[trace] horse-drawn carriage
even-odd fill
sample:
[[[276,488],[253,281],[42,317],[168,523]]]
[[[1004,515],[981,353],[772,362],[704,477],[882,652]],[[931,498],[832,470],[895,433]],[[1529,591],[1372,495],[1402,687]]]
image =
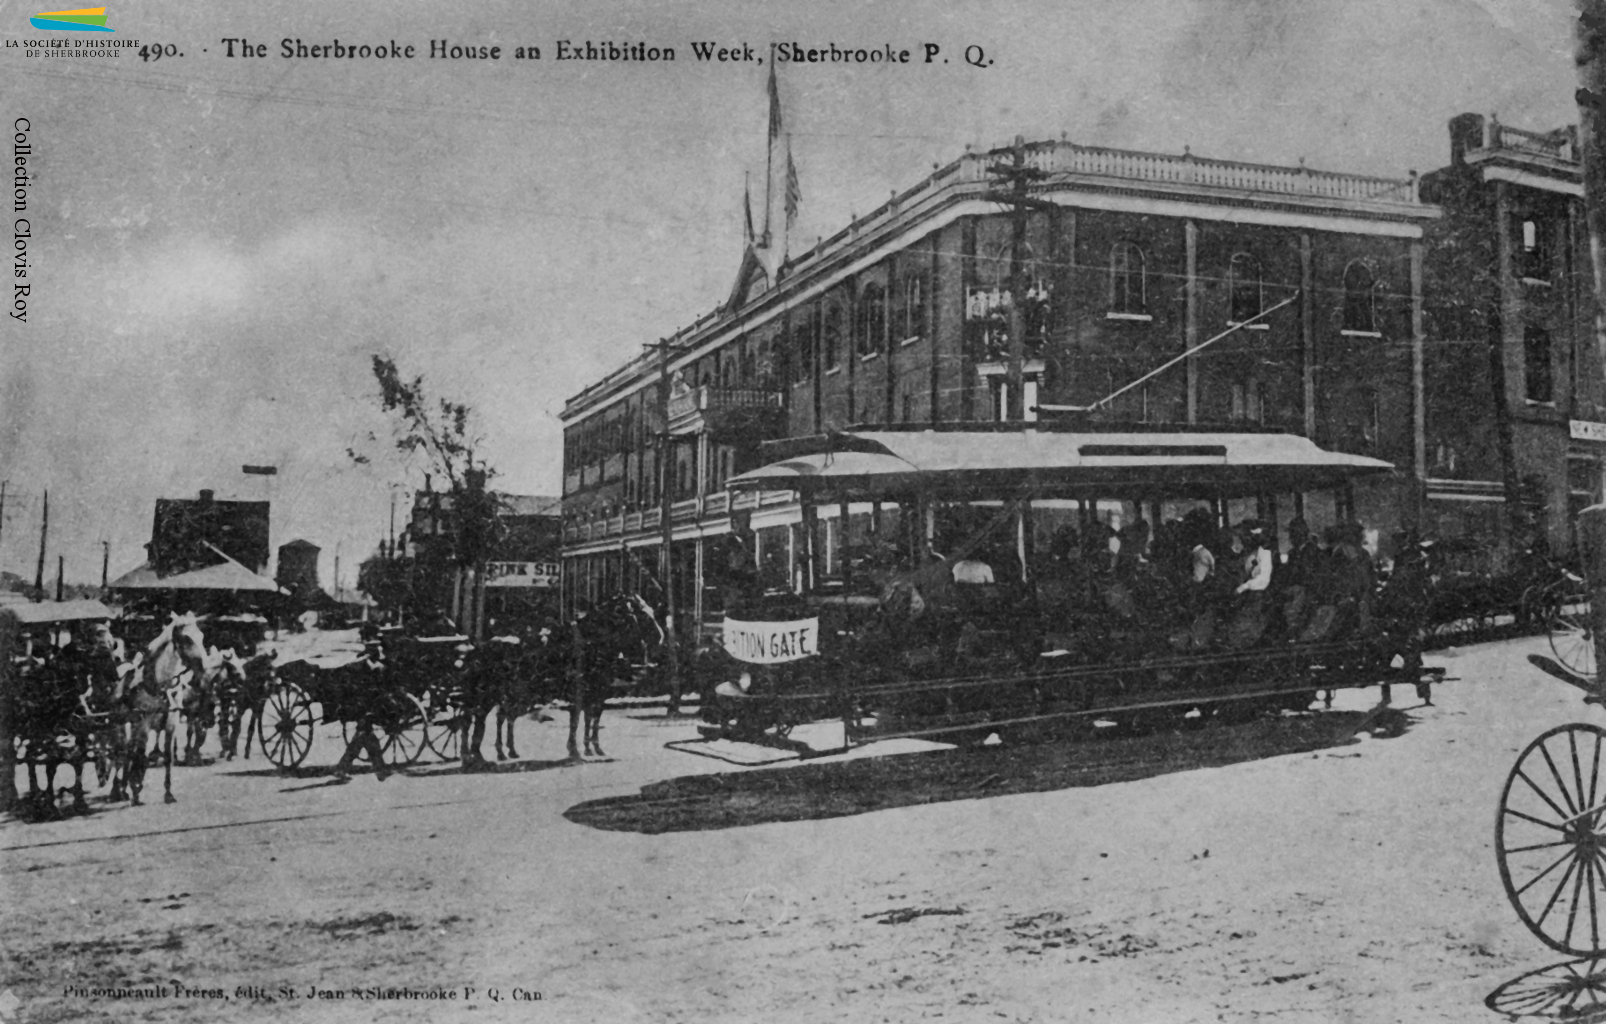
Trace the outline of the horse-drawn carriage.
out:
[[[977,736],[1049,721],[1075,728],[1166,719],[1186,721],[1307,707],[1318,691],[1411,682],[1422,692],[1443,673],[1421,667],[1421,571],[1402,572],[1394,601],[1370,593],[1370,561],[1353,522],[1353,481],[1392,469],[1378,460],[1321,450],[1306,438],[1283,434],[1085,429],[989,430],[965,423],[950,430],[875,429],[786,444],[773,463],[731,478],[731,488],[795,492],[802,521],[759,530],[759,548],[794,556],[777,585],[733,603],[723,627],[728,676],[704,711],[713,732],[748,739],[783,739],[800,723],[841,718],[844,743],[897,736]],[[1277,550],[1277,535],[1308,516],[1312,527],[1335,524],[1346,537],[1322,558],[1346,560],[1358,582],[1330,601],[1305,579],[1299,610],[1290,607],[1290,586],[1233,588],[1246,555],[1230,546],[1247,541]],[[1189,578],[1207,545],[1227,590]],[[1251,521],[1261,541],[1227,529]]]
[[[89,696],[100,669],[92,655],[96,628],[107,626],[114,613],[99,601],[75,600],[66,602],[0,605],[0,758],[0,805],[15,801],[15,767],[26,766],[29,791],[26,804],[37,814],[54,812],[55,774],[63,764],[74,768],[73,800],[80,811],[85,805],[81,775],[87,762],[96,762],[98,772],[107,771],[111,717],[94,708]]]

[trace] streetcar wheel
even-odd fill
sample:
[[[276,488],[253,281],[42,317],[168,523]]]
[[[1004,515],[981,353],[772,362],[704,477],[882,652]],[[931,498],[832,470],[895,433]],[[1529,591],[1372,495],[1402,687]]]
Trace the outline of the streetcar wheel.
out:
[[[428,712],[415,696],[408,695],[406,713],[395,721],[382,728],[380,737],[382,754],[385,764],[394,768],[406,767],[417,762],[429,745]]]
[[[1606,730],[1587,723],[1569,723],[1544,732],[1524,750],[1510,772],[1500,799],[1495,838],[1497,862],[1503,886],[1519,917],[1535,935],[1553,949],[1576,956],[1597,956],[1605,949],[1601,916],[1606,907],[1606,785],[1599,784]]]
[[[292,685],[282,685],[269,692],[257,721],[259,739],[263,751],[271,763],[282,770],[289,770],[301,765],[310,751],[315,733],[315,720],[310,699],[300,688]]]
[[[1549,644],[1559,663],[1576,675],[1592,680],[1596,674],[1595,651],[1590,606],[1585,604],[1559,613],[1549,635]]]

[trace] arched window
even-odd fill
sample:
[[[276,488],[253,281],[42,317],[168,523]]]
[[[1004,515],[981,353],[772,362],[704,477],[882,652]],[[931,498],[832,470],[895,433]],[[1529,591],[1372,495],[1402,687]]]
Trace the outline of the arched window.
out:
[[[871,283],[862,290],[858,310],[857,339],[857,351],[861,358],[866,358],[880,352],[884,344],[886,321],[886,306],[884,289],[877,283]]]
[[[1232,255],[1229,266],[1229,323],[1245,323],[1257,317],[1263,310],[1263,284],[1261,263],[1252,255],[1245,252]]]
[[[912,340],[925,336],[925,279],[923,274],[912,272],[904,275],[900,283],[900,288],[895,311],[894,336],[899,342]]]
[[[1146,310],[1146,256],[1140,247],[1130,242],[1119,242],[1112,248],[1110,265],[1111,311],[1122,314],[1144,314]]]
[[[843,318],[841,306],[833,304],[825,311],[821,335],[822,367],[826,370],[838,368],[841,352],[842,322]]]
[[[1376,286],[1374,274],[1368,266],[1359,260],[1351,262],[1346,268],[1343,279],[1344,288],[1343,331],[1364,334],[1376,334],[1375,296]]]

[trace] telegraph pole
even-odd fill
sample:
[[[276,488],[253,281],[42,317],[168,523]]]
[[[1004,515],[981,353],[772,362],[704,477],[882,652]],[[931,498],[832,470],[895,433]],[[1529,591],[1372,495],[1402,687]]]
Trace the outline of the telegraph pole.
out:
[[[678,601],[673,579],[672,543],[673,539],[673,497],[671,486],[673,479],[669,464],[673,441],[669,431],[669,410],[671,391],[669,364],[672,347],[668,339],[663,339],[650,347],[658,349],[659,371],[658,405],[662,423],[657,470],[659,479],[661,528],[660,576],[666,600],[666,658],[669,675],[669,702],[667,712],[670,716],[679,715],[682,683],[677,630],[678,614]]]
[[[1019,421],[1024,419],[1025,308],[1028,285],[1024,260],[1028,214],[1031,209],[1054,209],[1056,204],[1030,197],[1027,192],[1031,184],[1047,176],[1046,172],[1027,166],[1024,137],[1016,136],[1009,163],[995,163],[989,169],[999,186],[985,193],[984,198],[1013,208],[1010,284],[1009,358],[1006,375],[1007,405],[1004,414],[1006,420]]]
[[[48,514],[49,510],[48,495],[48,489],[45,489],[43,497],[43,512],[39,551],[36,569],[36,576],[34,585],[38,600],[42,601],[44,592],[44,580],[43,576],[46,556],[46,550],[48,530]]]
[[[102,577],[101,590],[106,590],[108,586],[109,554],[109,540],[102,540],[103,554]]]

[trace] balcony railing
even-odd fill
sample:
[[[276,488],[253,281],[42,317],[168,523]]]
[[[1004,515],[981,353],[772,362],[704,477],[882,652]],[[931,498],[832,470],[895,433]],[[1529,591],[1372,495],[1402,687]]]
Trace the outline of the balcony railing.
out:
[[[701,385],[670,399],[668,411],[671,429],[683,424],[696,414],[717,412],[730,409],[751,408],[780,408],[783,400],[782,391],[753,388],[727,388],[710,385]]]
[[[680,524],[712,519],[721,519],[733,512],[787,504],[795,497],[789,491],[743,492],[720,491],[702,497],[676,501],[672,507],[673,523]],[[636,511],[621,512],[584,520],[573,520],[564,524],[562,536],[566,546],[655,533],[661,529],[661,509],[653,508]]]
[[[1532,157],[1561,164],[1577,165],[1579,161],[1579,154],[1576,127],[1570,126],[1544,133],[1528,131],[1499,123],[1493,114],[1484,119],[1481,145],[1471,146],[1467,155],[1471,158],[1486,157],[1501,152],[1523,157]]]

